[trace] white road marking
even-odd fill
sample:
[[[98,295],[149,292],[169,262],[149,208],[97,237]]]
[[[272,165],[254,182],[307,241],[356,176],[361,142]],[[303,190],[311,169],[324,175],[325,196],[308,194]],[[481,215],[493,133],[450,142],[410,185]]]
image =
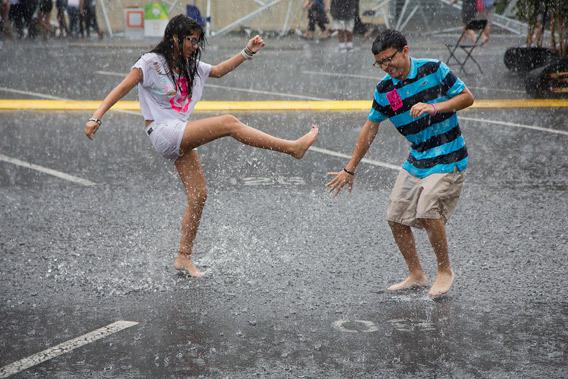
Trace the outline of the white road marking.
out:
[[[86,186],[92,186],[96,185],[96,183],[58,171],[14,158],[9,157],[2,154],[0,154],[0,161],[7,162],[19,166],[28,168],[44,173],[72,182]]]
[[[124,73],[113,72],[107,71],[95,71],[94,74],[97,74],[107,76],[125,77],[127,75]]]
[[[258,90],[243,88],[217,85],[206,83],[204,87],[223,89],[233,91],[260,94],[270,95],[291,98],[296,98],[306,100],[314,100],[318,101],[325,100],[330,100],[332,99],[325,98],[313,97],[301,95],[277,92]],[[126,75],[121,73],[105,71],[94,71],[95,74],[110,76],[117,76],[122,77]]]
[[[205,84],[205,87],[218,88],[227,90],[244,92],[260,94],[264,94],[283,97],[298,98],[298,99],[309,100],[323,101],[324,100],[331,100],[333,99],[305,96],[279,92],[275,92],[258,90],[249,89],[234,87],[223,86],[210,84]]]
[[[513,127],[522,128],[541,131],[551,133],[559,134],[564,135],[568,135],[568,131],[564,131],[553,129],[529,125],[520,124],[509,122],[491,120],[485,119],[471,118],[467,117],[459,116],[459,119],[462,120],[477,122],[482,123],[488,123]]]
[[[308,150],[328,155],[343,158],[350,159],[351,155],[340,153],[330,150],[313,146],[311,146]],[[379,161],[363,158],[361,162],[390,169],[399,171],[401,167],[387,163]]]
[[[383,77],[375,76],[358,75],[354,74],[336,73],[321,72],[313,71],[302,71],[303,74],[316,75],[326,76],[341,77],[350,77],[364,79],[371,79],[377,82],[383,78],[384,74]]]
[[[40,93],[13,89],[5,87],[0,87],[0,91],[2,91],[14,93],[27,95],[42,98],[54,100],[68,100],[63,98]]]
[[[4,378],[16,374],[29,368],[78,348],[84,345],[106,337],[127,328],[137,325],[139,322],[125,321],[118,321],[98,329],[84,335],[65,342],[48,349],[42,351],[31,356],[0,368],[0,378]]]
[[[495,91],[504,92],[519,93],[526,94],[526,91],[517,90],[501,89],[495,88],[477,87],[473,87],[467,86],[467,88],[472,89],[486,91],[493,92]]]

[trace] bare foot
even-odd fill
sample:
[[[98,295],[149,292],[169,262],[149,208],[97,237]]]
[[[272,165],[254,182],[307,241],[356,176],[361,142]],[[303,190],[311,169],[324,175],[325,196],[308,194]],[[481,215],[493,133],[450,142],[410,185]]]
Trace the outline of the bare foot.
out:
[[[312,125],[312,130],[297,140],[295,142],[294,152],[291,153],[292,156],[297,159],[301,159],[309,148],[315,141],[319,132],[319,128],[315,125]]]
[[[187,255],[179,254],[176,258],[174,266],[176,270],[183,271],[187,272],[191,277],[198,278],[202,277],[203,275],[193,263],[191,259]]]
[[[435,298],[439,297],[447,293],[451,287],[453,283],[455,276],[452,270],[448,271],[438,271],[438,272],[431,288],[428,293],[429,297]]]
[[[417,275],[418,276],[412,275],[408,276],[405,280],[399,283],[393,285],[387,288],[387,291],[392,291],[392,292],[410,289],[418,287],[426,287],[428,284],[428,279],[425,274]]]

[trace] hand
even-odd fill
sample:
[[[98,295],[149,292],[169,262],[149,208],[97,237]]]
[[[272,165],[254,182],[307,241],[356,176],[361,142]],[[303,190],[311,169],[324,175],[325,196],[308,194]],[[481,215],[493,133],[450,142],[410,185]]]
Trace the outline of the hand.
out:
[[[265,46],[265,44],[261,36],[257,35],[248,41],[246,47],[255,54],[257,52]]]
[[[85,125],[84,132],[88,139],[92,140],[94,136],[99,127],[99,125],[97,122],[93,121],[87,121]]]
[[[332,180],[326,184],[327,189],[328,187],[329,192],[333,194],[333,197],[336,197],[341,191],[345,184],[348,184],[348,187],[350,194],[352,191],[354,180],[354,176],[342,170],[343,171],[337,172],[330,172],[326,175],[335,177]]]
[[[432,114],[438,113],[432,104],[424,103],[418,103],[411,107],[410,113],[413,118],[417,118],[425,114],[434,115]]]

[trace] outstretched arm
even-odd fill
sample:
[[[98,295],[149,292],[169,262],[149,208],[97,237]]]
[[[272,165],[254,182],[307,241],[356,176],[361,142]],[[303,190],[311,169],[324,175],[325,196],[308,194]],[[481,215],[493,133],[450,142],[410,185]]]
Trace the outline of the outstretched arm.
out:
[[[244,50],[232,57],[212,67],[209,76],[212,77],[219,78],[223,76],[232,71],[246,60],[252,58],[252,55],[248,56],[247,51],[253,54],[257,52],[265,46],[263,39],[258,35],[249,40]]]
[[[135,68],[124,78],[122,82],[117,85],[106,97],[95,112],[93,113],[92,118],[96,119],[100,121],[106,112],[122,98],[132,90],[132,88],[142,81],[143,77],[142,70]],[[85,125],[84,131],[86,136],[90,139],[93,139],[93,137],[100,125],[98,122],[89,120]]]
[[[369,120],[367,120],[364,124],[360,132],[350,160],[342,171],[329,173],[327,174],[335,177],[330,182],[326,184],[328,190],[336,196],[339,194],[345,184],[348,184],[349,191],[351,192],[353,185],[355,172],[356,168],[367,152],[378,132],[380,124]]]

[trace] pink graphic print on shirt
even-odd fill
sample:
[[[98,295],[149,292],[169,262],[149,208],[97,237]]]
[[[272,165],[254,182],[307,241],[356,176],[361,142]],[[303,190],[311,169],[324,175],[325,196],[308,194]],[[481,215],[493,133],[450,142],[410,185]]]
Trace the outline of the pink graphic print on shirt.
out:
[[[173,110],[177,112],[187,112],[190,104],[191,100],[188,95],[188,83],[186,77],[181,77],[176,79],[176,92],[175,96],[170,99],[170,103]],[[177,91],[177,88],[180,88],[180,92]]]
[[[392,90],[386,94],[387,99],[389,102],[393,111],[396,111],[402,107],[403,103],[401,98],[399,94],[396,89]]]

